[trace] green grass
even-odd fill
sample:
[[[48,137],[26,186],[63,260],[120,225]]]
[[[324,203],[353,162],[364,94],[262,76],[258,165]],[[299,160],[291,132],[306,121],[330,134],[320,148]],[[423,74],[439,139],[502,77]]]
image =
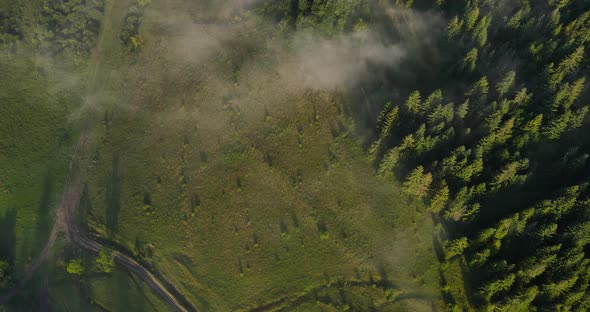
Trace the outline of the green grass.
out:
[[[432,304],[440,306],[438,271],[431,238],[432,221],[421,201],[402,194],[398,181],[376,177],[356,136],[354,124],[344,115],[339,93],[303,90],[276,77],[275,50],[264,48],[273,31],[263,26],[242,31],[247,41],[232,39],[202,63],[188,64],[174,57],[173,44],[152,15],[147,15],[141,29],[147,43],[134,61],[121,46],[118,36],[129,1],[108,1],[97,48],[83,74],[89,77],[81,92],[91,99],[85,108],[96,108],[97,119],[88,175],[89,199],[84,205],[88,221],[97,232],[124,245],[151,263],[197,307],[204,311],[247,310],[262,307],[300,311],[374,307],[384,311],[419,310]],[[61,190],[73,134],[68,124],[73,102],[81,103],[80,99],[64,99],[62,94],[51,94],[33,65],[26,62],[0,67],[11,74],[0,77],[10,112],[0,117],[0,130],[14,135],[0,135],[0,175],[11,184],[0,184],[0,213],[12,234],[1,247],[11,251],[21,270],[39,249],[30,240],[45,241],[55,203]],[[59,248],[48,269],[56,286],[50,293],[53,302],[63,310],[120,310],[124,307],[143,311],[167,309],[143,284],[119,269],[110,274],[90,273],[80,281],[66,274],[63,265],[69,250]],[[172,18],[180,13],[197,14],[187,2],[172,9],[166,2],[153,0],[152,11]],[[38,237],[30,238],[31,228],[40,228]]]
[[[98,272],[95,268],[96,255],[91,253],[81,251],[70,246],[60,246],[60,252],[56,253],[49,263],[47,272],[49,272],[44,282],[37,282],[37,288],[47,291],[53,310],[62,311],[167,311],[168,307],[154,295],[146,285],[128,272],[116,266],[111,273]],[[81,276],[74,276],[67,273],[65,268],[68,258],[72,257],[82,257],[85,273]]]
[[[108,232],[134,250],[136,240],[153,246],[153,263],[195,302],[203,302],[203,307],[226,310],[246,307],[321,284],[332,278],[354,279],[360,269],[366,280],[382,266],[391,280],[403,289],[420,289],[434,294],[430,286],[436,284],[429,231],[431,224],[420,204],[401,195],[398,184],[372,176],[371,168],[357,143],[345,134],[333,141],[326,124],[304,126],[302,147],[298,146],[296,125],[269,125],[269,129],[281,129],[249,138],[241,136],[221,145],[198,144],[198,129],[185,145],[182,132],[173,126],[151,130],[142,114],[116,118],[106,138],[90,189],[94,196],[92,215],[104,223]],[[200,153],[207,152],[207,163],[201,162]],[[272,154],[272,167],[264,157]],[[191,199],[198,195],[198,207]]]
[[[0,218],[3,224],[0,228],[2,240],[1,255],[9,259],[15,266],[15,270],[18,275],[31,259],[40,251],[46,240],[53,221],[53,210],[59,199],[70,151],[70,146],[73,135],[68,125],[68,114],[72,106],[68,98],[52,90],[47,80],[30,61],[19,57],[9,58],[3,56],[0,60],[0,70],[4,74],[0,77],[2,112],[0,116],[0,198]]]
[[[32,55],[27,45],[30,34],[30,25],[35,25],[35,19],[39,8],[31,2],[8,3],[0,0],[0,6],[17,5],[22,9],[23,19],[28,21],[25,29],[25,41],[20,43],[17,56],[2,53],[0,57],[0,108],[0,256],[13,264],[14,279],[18,280],[32,260],[36,258],[46,242],[54,220],[54,210],[59,202],[68,165],[79,128],[83,127],[84,115],[92,111],[92,105],[103,105],[102,99],[109,97],[99,92],[101,84],[105,82],[114,83],[109,76],[113,63],[122,63],[118,58],[127,57],[122,51],[116,49],[119,44],[118,33],[128,2],[122,1],[110,2],[101,37],[101,53],[95,53],[88,67],[79,68],[76,72],[63,71],[57,58],[48,63],[44,57]],[[113,311],[127,305],[126,311],[134,307],[136,311],[163,310],[168,309],[141,281],[137,281],[126,272],[118,269],[111,274],[92,273],[80,280],[67,274],[62,260],[69,250],[59,241],[50,258],[23,290],[6,306],[11,311],[23,311],[38,310],[41,299],[47,296],[50,304],[56,311],[101,311],[101,307]],[[92,255],[86,255],[87,261],[93,262]]]
[[[463,258],[457,257],[441,265],[441,273],[444,279],[443,288],[444,295],[447,297],[446,301],[451,311],[453,307],[458,310],[475,311],[468,299],[468,289],[464,279],[464,273],[462,267]]]
[[[89,171],[90,211],[89,219],[97,231],[125,245],[148,260],[198,308],[212,311],[245,310],[279,301],[286,303],[334,281],[364,281],[362,288],[373,295],[364,296],[362,291],[350,291],[363,298],[385,298],[385,290],[373,290],[369,281],[387,279],[390,289],[403,294],[420,294],[420,299],[402,299],[391,306],[409,305],[411,300],[439,304],[437,265],[432,248],[431,219],[420,201],[403,195],[398,182],[376,176],[356,138],[354,126],[341,112],[343,106],[332,93],[294,89],[280,81],[253,78],[271,76],[274,66],[252,67],[237,60],[244,56],[222,49],[212,62],[190,64],[166,59],[174,52],[154,21],[147,17],[142,28],[146,43],[135,64],[119,72],[126,87],[113,90],[120,104],[109,110],[110,121],[96,147],[95,164]],[[251,61],[273,59],[272,51],[255,49],[249,57]],[[178,14],[157,0],[151,4],[163,15]],[[268,30],[259,27],[261,33],[257,38],[246,31],[247,40],[264,40]],[[237,39],[231,48],[243,52]]]

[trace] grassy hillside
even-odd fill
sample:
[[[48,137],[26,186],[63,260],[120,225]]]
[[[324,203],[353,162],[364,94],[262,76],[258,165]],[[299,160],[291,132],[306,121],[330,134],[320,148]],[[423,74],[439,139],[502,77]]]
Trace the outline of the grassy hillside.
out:
[[[0,68],[3,74],[0,78],[2,110],[0,125],[0,168],[1,181],[0,188],[0,214],[2,218],[2,254],[14,263],[16,272],[22,271],[30,259],[40,251],[50,230],[53,218],[52,213],[61,192],[61,188],[70,151],[69,147],[72,135],[68,125],[68,115],[73,106],[69,98],[51,89],[44,74],[29,60],[17,57],[1,57]]]
[[[355,135],[354,123],[343,113],[347,108],[344,91],[328,92],[303,88],[289,79],[270,79],[280,75],[281,66],[272,60],[282,57],[282,52],[270,47],[277,32],[252,18],[222,20],[222,24],[239,34],[206,39],[209,54],[199,55],[198,45],[189,55],[179,55],[178,37],[185,38],[184,31],[200,36],[198,8],[187,4],[172,6],[162,1],[151,1],[139,28],[144,42],[134,62],[115,77],[125,85],[112,88],[118,104],[105,107],[100,126],[105,135],[96,145],[89,174],[90,209],[88,222],[102,235],[115,240],[149,261],[197,307],[213,311],[308,304],[366,307],[371,300],[375,306],[405,306],[412,309],[429,309],[431,304],[439,305],[437,266],[431,238],[432,223],[420,201],[402,194],[400,185],[391,178],[376,177]],[[174,27],[184,27],[178,36]],[[208,34],[217,35],[212,27]]]
[[[115,38],[110,41],[102,39],[103,46],[108,49],[110,64],[102,65],[103,58],[90,59],[73,69],[67,55],[49,55],[33,47],[34,30],[44,26],[40,18],[43,11],[39,3],[2,1],[0,7],[2,16],[12,16],[2,21],[0,33],[11,35],[2,37],[3,49],[0,58],[0,170],[0,259],[8,263],[9,285],[13,285],[22,278],[47,241],[49,233],[53,225],[55,208],[59,203],[68,163],[72,154],[78,131],[91,116],[102,78],[118,55],[112,45],[119,47],[119,30],[123,21],[113,17],[119,25],[114,36],[107,37],[108,30],[113,28],[109,20],[104,20],[105,26],[101,38]],[[141,282],[134,279],[125,271],[118,269],[109,274],[93,271],[95,256],[74,250],[60,239],[52,251],[49,259],[9,304],[0,308],[3,311],[31,311],[49,307],[57,311],[96,311],[128,309],[131,302],[136,311],[161,311],[168,308]],[[83,257],[89,273],[80,278],[74,277],[66,272],[66,261],[71,257]],[[118,296],[113,296],[113,290],[117,292]],[[17,35],[10,34],[16,30]]]

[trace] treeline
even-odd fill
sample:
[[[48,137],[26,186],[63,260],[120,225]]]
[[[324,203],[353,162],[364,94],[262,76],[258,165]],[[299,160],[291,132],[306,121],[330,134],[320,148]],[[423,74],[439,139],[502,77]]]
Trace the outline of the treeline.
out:
[[[96,45],[104,8],[104,0],[43,0],[41,11],[39,18],[39,25],[35,29],[33,42],[36,48],[43,53],[47,53],[52,56],[62,55],[72,62],[76,65],[82,64],[90,55],[91,49]]]
[[[489,0],[406,0],[381,1],[377,5],[369,1],[329,1],[301,0],[282,2],[268,1],[262,5],[262,12],[272,17],[286,29],[313,29],[327,35],[355,30],[355,27],[378,27],[380,12],[386,5],[398,10],[412,9],[442,16],[446,23],[444,32],[432,34],[439,60],[436,68],[419,67],[416,77],[431,76],[406,91],[404,99],[385,91],[389,82],[392,90],[413,85],[409,81],[394,85],[397,73],[386,73],[383,80],[364,83],[362,99],[384,103],[375,121],[375,138],[367,151],[378,175],[394,175],[404,181],[403,190],[425,201],[430,212],[442,225],[439,235],[442,242],[441,267],[443,277],[454,263],[460,263],[466,283],[467,301],[459,300],[449,293],[443,294],[450,310],[551,311],[590,310],[589,274],[590,210],[589,183],[590,127],[586,121],[590,103],[590,94],[586,77],[590,70],[590,1],[532,0],[511,1]]]
[[[371,13],[371,8],[368,2],[364,0],[304,0],[276,1],[268,0],[263,2],[257,7],[261,14],[271,18],[278,22],[279,26],[285,30],[301,30],[312,29],[327,35],[331,35],[356,29],[360,29],[366,27],[366,22],[370,17]]]
[[[5,5],[0,11],[0,48],[6,52],[13,53],[19,53],[16,49],[18,41],[24,49],[32,50],[39,54],[62,58],[67,64],[78,66],[86,62],[90,54],[91,49],[96,45],[104,11],[104,0],[43,0],[39,2],[30,2],[19,0]]]
[[[440,88],[425,94],[419,90],[410,92],[405,101],[386,104],[377,119],[378,137],[368,151],[380,175],[394,174],[405,179],[404,191],[423,198],[429,203],[430,210],[445,226],[444,261],[461,261],[467,281],[469,301],[476,309],[510,311],[551,311],[588,310],[590,306],[590,258],[587,245],[590,241],[589,156],[586,116],[590,106],[590,99],[585,75],[589,72],[588,52],[590,40],[590,2],[538,0],[508,3],[500,1],[438,1],[430,6],[448,17],[447,29],[439,44],[441,51],[449,51]],[[469,309],[450,299],[448,308],[458,310]]]
[[[13,48],[16,41],[23,39],[23,32],[20,25],[21,25],[20,16],[21,16],[20,11],[18,7],[9,7],[6,9],[0,9],[0,48]]]
[[[136,52],[140,49],[143,44],[144,40],[139,33],[139,29],[146,7],[150,4],[151,0],[134,0],[132,5],[129,8],[125,20],[123,28],[120,35],[121,40],[124,45],[132,52]]]
[[[39,3],[24,3],[20,0],[0,10],[0,47],[5,51],[16,53],[16,43],[21,40],[26,47],[32,47],[35,52],[64,60],[67,64],[77,66],[83,65],[89,58],[92,49],[96,46],[104,12],[104,0],[43,0]],[[120,35],[121,42],[131,52],[138,52],[145,41],[139,33],[139,29],[145,10],[152,0],[133,0],[128,9]]]

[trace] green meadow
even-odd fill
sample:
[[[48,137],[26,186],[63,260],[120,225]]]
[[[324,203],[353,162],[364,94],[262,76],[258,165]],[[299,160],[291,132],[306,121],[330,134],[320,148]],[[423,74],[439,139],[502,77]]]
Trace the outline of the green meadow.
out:
[[[284,76],[281,59],[290,56],[280,45],[285,33],[260,19],[254,12],[219,17],[224,30],[206,29],[205,52],[186,53],[181,41],[188,35],[168,36],[177,27],[197,28],[208,14],[221,14],[217,6],[185,2],[176,4],[153,0],[144,10],[140,26],[141,46],[134,50],[120,41],[127,17],[137,3],[130,1],[106,1],[94,48],[83,65],[63,72],[44,63],[39,54],[3,59],[1,82],[2,116],[0,146],[2,252],[14,265],[15,279],[21,277],[47,240],[66,174],[67,165],[81,131],[91,131],[91,144],[80,166],[87,183],[80,206],[80,220],[90,233],[132,253],[167,279],[198,311],[337,311],[377,309],[384,311],[430,311],[432,306],[441,307],[439,271],[433,243],[434,223],[422,200],[404,194],[395,176],[378,176],[365,151],[362,127],[357,127],[346,88],[324,90]],[[57,311],[164,311],[169,308],[136,277],[117,266],[110,274],[93,270],[95,257],[60,240],[43,269],[30,282],[32,286],[13,300],[7,311],[36,309],[46,301]],[[65,272],[69,260],[81,258],[85,271],[80,277]]]

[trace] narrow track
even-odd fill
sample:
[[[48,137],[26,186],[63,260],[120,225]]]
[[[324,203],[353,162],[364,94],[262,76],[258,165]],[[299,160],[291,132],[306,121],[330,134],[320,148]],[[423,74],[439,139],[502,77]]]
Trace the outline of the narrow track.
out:
[[[69,165],[68,172],[60,203],[56,211],[56,218],[48,239],[42,251],[31,264],[25,274],[12,289],[0,297],[0,305],[4,305],[15,295],[22,290],[35,273],[47,259],[58,238],[61,233],[65,233],[65,238],[80,248],[97,253],[105,247],[101,244],[89,238],[81,232],[76,221],[76,217],[84,187],[84,183],[76,172],[80,157],[81,152],[86,151],[89,141],[89,134],[82,134],[76,147]],[[180,303],[174,294],[164,287],[161,281],[157,278],[142,265],[129,256],[118,251],[114,251],[114,260],[120,265],[134,274],[148,285],[152,291],[171,307],[175,311],[181,312],[198,311],[192,306],[186,307]],[[184,297],[182,301],[189,303]],[[172,285],[168,281],[167,285]]]

